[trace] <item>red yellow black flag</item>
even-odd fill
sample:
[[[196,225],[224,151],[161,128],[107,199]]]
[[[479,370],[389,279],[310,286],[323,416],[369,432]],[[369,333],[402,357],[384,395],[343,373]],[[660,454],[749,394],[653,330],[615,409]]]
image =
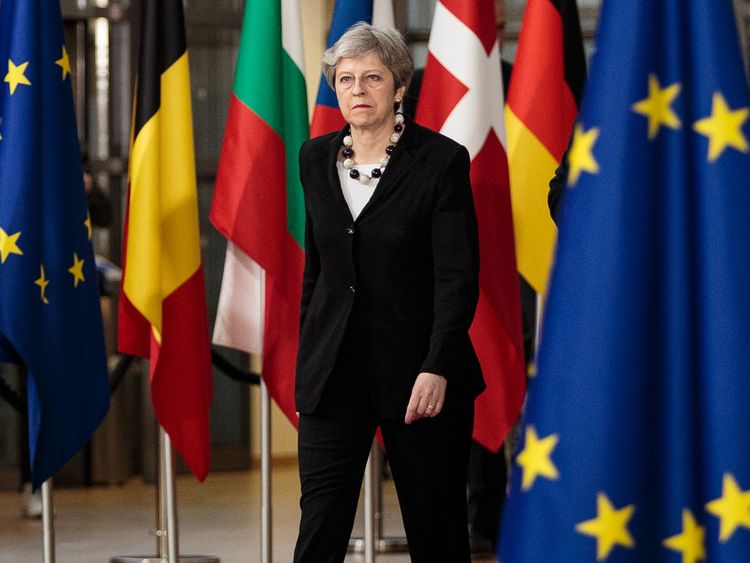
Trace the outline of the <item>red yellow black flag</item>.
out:
[[[526,7],[513,74],[506,105],[506,124],[511,191],[518,269],[536,291],[545,294],[557,232],[547,207],[548,185],[566,149],[580,105],[586,70],[580,23],[575,0],[529,0]]]

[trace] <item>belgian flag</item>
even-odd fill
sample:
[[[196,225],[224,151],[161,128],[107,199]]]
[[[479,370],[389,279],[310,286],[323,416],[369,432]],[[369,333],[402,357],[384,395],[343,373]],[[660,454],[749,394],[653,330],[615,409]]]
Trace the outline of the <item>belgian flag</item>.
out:
[[[212,398],[210,346],[200,242],[189,79],[189,68],[181,0],[143,0],[142,5],[141,40],[134,106],[129,165],[129,189],[123,262],[124,268],[119,323],[119,347],[121,351],[149,359],[152,401],[157,418],[196,477],[203,481],[209,468],[209,430],[208,413]]]
[[[581,101],[586,71],[581,29],[575,0],[529,0],[526,7],[506,107],[506,122],[510,179],[518,270],[538,293],[545,294],[556,238],[556,229],[547,207],[547,196],[549,183],[566,150]]]

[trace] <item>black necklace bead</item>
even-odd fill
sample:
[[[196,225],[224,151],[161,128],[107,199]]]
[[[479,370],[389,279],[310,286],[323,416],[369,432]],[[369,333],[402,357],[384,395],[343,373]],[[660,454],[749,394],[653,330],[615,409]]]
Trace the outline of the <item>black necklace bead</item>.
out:
[[[385,158],[385,164],[378,166],[371,171],[369,176],[366,174],[362,175],[357,169],[353,168],[349,169],[349,177],[353,179],[362,181],[362,183],[368,183],[370,178],[376,179],[382,177],[383,171],[389,159]],[[354,152],[353,147],[344,145],[342,149],[342,156],[346,159],[352,159],[350,164],[354,164],[353,160]],[[389,145],[384,149],[389,158],[394,153],[396,146],[394,142],[394,144]],[[398,122],[394,126],[394,132],[400,134],[404,128],[402,123]],[[351,135],[351,129],[347,127],[346,135]],[[384,161],[381,158],[381,163]]]

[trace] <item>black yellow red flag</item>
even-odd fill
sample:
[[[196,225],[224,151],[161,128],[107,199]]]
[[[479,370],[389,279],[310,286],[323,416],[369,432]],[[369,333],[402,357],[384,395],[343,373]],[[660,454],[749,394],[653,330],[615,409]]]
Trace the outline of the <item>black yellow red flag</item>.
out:
[[[142,32],[134,108],[129,170],[130,185],[126,225],[126,240],[123,252],[124,275],[119,320],[119,346],[121,351],[150,359],[150,376],[152,400],[157,419],[170,437],[174,446],[200,481],[204,479],[209,469],[209,430],[208,413],[212,398],[210,345],[200,244],[188,63],[182,2],[178,0],[145,0],[142,4]]]

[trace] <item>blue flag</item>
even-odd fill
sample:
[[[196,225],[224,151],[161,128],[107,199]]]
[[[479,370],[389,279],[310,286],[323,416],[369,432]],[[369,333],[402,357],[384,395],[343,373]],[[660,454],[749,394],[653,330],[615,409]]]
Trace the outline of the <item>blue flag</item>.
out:
[[[611,561],[694,563],[700,561],[733,562],[750,561],[750,229],[749,95],[742,63],[731,0],[603,0],[596,51],[570,154],[569,186],[542,337],[537,376],[532,382],[500,538],[502,563]]]
[[[28,371],[29,436],[33,483],[37,488],[85,444],[108,411],[108,381],[97,279],[91,240],[91,225],[83,186],[81,158],[74,115],[69,57],[64,45],[62,21],[59,0],[2,0],[0,7],[0,135],[0,354],[3,360],[24,364]]]
[[[373,0],[336,0],[331,24],[327,38],[326,48],[332,47],[349,27],[360,21],[365,21],[372,24],[373,8]],[[338,104],[335,93],[328,84],[323,75],[320,80],[316,105],[322,105],[334,108],[338,108]]]

